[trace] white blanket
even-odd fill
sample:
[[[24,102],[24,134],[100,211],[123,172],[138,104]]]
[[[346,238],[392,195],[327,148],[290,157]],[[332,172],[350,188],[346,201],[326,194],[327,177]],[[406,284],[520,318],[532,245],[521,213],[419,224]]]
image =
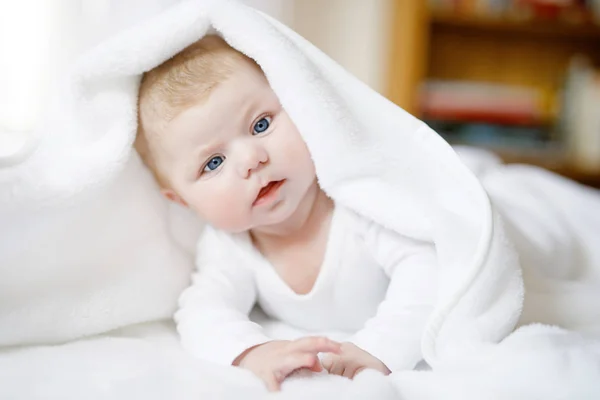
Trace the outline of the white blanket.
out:
[[[279,394],[268,394],[262,384],[247,371],[205,364],[187,357],[179,348],[172,325],[157,323],[133,327],[109,334],[56,346],[33,347],[0,351],[0,398],[14,400],[79,400],[83,398],[92,400],[235,399],[324,399],[339,398],[353,400],[375,399],[382,400],[448,400],[515,399],[532,400],[597,399],[600,392],[600,344],[577,334],[535,325],[522,328],[498,345],[481,346],[431,371],[416,371],[398,372],[387,378],[371,370],[361,374],[353,381],[330,375],[297,376],[286,380]]]
[[[160,398],[187,399],[209,394],[217,398],[266,396],[261,384],[243,371],[217,368],[188,358],[178,347],[172,327],[159,321],[170,319],[179,293],[187,284],[191,263],[187,245],[196,238],[198,223],[179,209],[169,210],[131,148],[135,132],[137,88],[141,74],[209,32],[218,31],[232,45],[257,61],[303,136],[314,159],[321,187],[336,201],[377,222],[406,235],[435,242],[439,257],[441,282],[439,300],[422,341],[422,351],[433,372],[401,372],[388,379],[370,372],[354,382],[326,376],[291,379],[279,396],[293,398],[316,393],[330,397],[345,389],[347,397],[470,398],[494,391],[503,399],[522,393],[561,399],[555,385],[562,383],[582,394],[599,393],[598,346],[576,335],[538,326],[512,335],[498,345],[518,324],[523,304],[523,281],[515,247],[521,252],[528,288],[522,322],[541,321],[594,332],[598,321],[597,282],[600,256],[591,244],[598,243],[598,194],[534,169],[518,175],[480,155],[466,153],[463,164],[452,149],[429,128],[369,89],[292,31],[258,12],[229,0],[183,2],[107,40],[81,58],[49,114],[35,150],[18,165],[0,170],[0,341],[0,398]],[[533,370],[553,375],[551,384],[522,378]],[[504,228],[500,214],[508,221]]]

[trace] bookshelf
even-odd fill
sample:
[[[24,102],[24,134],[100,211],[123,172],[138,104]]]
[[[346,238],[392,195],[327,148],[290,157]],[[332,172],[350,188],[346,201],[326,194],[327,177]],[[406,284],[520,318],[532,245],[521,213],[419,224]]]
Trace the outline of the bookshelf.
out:
[[[549,21],[532,20],[527,18],[506,16],[502,17],[483,15],[472,16],[445,11],[432,11],[430,15],[432,27],[442,27],[465,29],[465,30],[493,32],[496,34],[504,35],[535,36],[545,38],[561,40],[579,40],[600,41],[600,26],[589,22]]]
[[[596,67],[600,66],[600,26],[578,15],[568,18],[541,19],[522,15],[505,13],[500,16],[471,12],[462,12],[431,8],[425,0],[394,0],[394,7],[387,97],[417,117],[424,118],[423,110],[419,102],[419,94],[424,83],[433,80],[483,82],[502,85],[525,86],[533,88],[540,93],[542,113],[539,117],[539,123],[552,129],[552,135],[568,136],[569,132],[559,132],[559,119],[561,107],[562,93],[569,64],[575,55],[584,54]],[[600,171],[586,171],[574,166],[566,151],[547,151],[540,148],[518,149],[503,148],[496,151],[506,162],[528,163],[538,165],[589,185],[600,187]]]

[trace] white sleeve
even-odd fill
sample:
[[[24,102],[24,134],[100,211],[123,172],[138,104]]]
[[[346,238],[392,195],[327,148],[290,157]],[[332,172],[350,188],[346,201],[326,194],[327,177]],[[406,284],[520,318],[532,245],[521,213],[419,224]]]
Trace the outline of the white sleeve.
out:
[[[437,258],[433,244],[410,239],[371,222],[364,238],[368,249],[376,261],[384,270],[390,281],[384,301],[380,304],[375,316],[367,321],[363,329],[357,332],[349,341],[381,360],[392,371],[413,369],[422,358],[420,342],[427,321],[435,303],[437,287]]]
[[[214,230],[207,228],[198,246],[197,265],[198,271],[193,274],[191,286],[184,291],[179,300],[179,308],[175,315],[175,319],[183,348],[196,357],[223,365],[231,365],[235,358],[248,348],[270,341],[259,325],[250,321],[248,315],[256,301],[256,288],[253,270],[232,255],[232,250]]]

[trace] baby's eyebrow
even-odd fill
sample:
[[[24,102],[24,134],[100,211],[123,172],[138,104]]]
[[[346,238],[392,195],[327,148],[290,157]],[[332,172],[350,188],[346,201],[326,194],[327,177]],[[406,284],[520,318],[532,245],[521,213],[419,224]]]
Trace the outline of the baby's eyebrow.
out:
[[[258,96],[251,99],[251,101],[247,102],[243,108],[240,111],[244,121],[247,121],[255,117],[257,113],[264,111],[265,106],[262,100]]]
[[[190,159],[186,163],[186,169],[190,174],[194,174],[201,164],[205,162],[207,157],[213,152],[216,147],[216,143],[214,144],[209,143],[207,144],[201,145],[192,151],[192,155]]]
[[[216,147],[209,144],[199,146],[193,153],[194,154],[194,158],[198,158],[210,152],[212,148]]]
[[[222,145],[221,138],[217,137],[216,138],[214,134],[213,137],[207,140],[203,140],[203,141],[199,143],[193,151],[193,154],[196,159],[209,153],[216,151],[217,148]]]

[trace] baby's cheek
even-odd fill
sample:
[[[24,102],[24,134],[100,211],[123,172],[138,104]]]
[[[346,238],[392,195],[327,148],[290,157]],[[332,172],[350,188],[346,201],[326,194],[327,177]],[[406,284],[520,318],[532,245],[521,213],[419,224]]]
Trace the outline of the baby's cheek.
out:
[[[312,159],[304,141],[300,137],[299,135],[291,135],[291,136],[277,145],[277,155],[279,160],[290,166],[295,165],[304,167],[312,165]]]
[[[245,208],[240,202],[240,196],[231,195],[227,196],[222,196],[211,198],[202,207],[201,214],[208,223],[219,229],[233,232],[243,230],[247,222],[244,213]]]

